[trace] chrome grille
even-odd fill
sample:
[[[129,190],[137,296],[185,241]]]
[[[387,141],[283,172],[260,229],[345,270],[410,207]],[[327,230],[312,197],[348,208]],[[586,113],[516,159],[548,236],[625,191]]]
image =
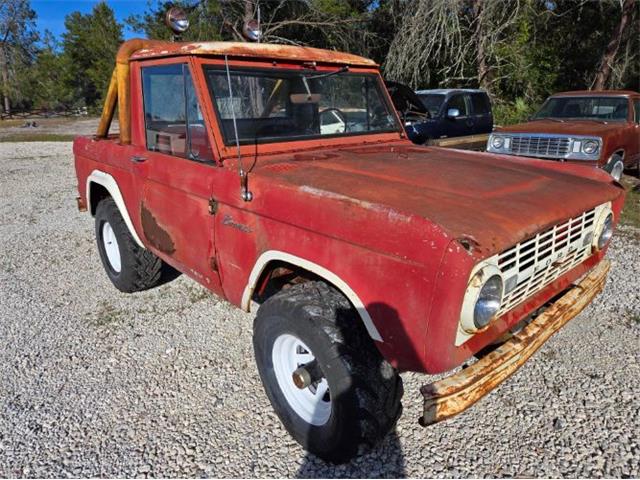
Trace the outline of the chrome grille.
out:
[[[591,254],[596,214],[596,208],[585,212],[581,215],[556,225],[538,234],[534,237],[519,243],[498,255],[497,264],[502,273],[505,286],[505,292],[501,309],[497,315],[502,315],[533,295],[568,271],[581,263]]]
[[[512,154],[551,157],[563,157],[569,153],[570,149],[570,139],[566,137],[540,136],[526,135],[513,135],[511,138],[511,150]]]

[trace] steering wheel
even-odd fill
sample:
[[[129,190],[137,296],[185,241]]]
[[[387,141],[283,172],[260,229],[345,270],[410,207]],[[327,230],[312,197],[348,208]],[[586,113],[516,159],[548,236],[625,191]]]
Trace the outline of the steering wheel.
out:
[[[346,116],[339,108],[333,107],[329,107],[319,112],[321,128],[323,124],[322,119],[322,115],[329,113],[334,112],[341,122],[343,123],[344,127],[343,133],[347,133],[349,129]]]

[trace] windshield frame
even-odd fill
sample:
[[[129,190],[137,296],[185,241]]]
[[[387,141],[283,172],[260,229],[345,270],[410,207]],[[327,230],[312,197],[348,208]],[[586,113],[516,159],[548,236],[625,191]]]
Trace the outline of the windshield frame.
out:
[[[385,107],[393,119],[393,128],[370,132],[350,132],[334,134],[282,137],[254,140],[241,140],[241,156],[262,153],[315,149],[334,145],[355,144],[388,141],[397,141],[402,139],[403,131],[401,122],[384,85],[378,67],[350,67],[349,71],[337,75],[370,75],[373,80]],[[226,142],[222,129],[221,117],[215,97],[210,89],[206,69],[211,69],[225,71],[225,60],[220,58],[200,57],[195,60],[202,91],[207,99],[206,109],[210,111],[214,133],[222,159],[226,157],[237,156],[237,149],[233,137]],[[340,64],[330,64],[313,66],[307,63],[293,61],[289,63],[271,61],[241,60],[229,60],[229,68],[232,72],[245,70],[249,73],[260,73],[273,74],[279,72],[288,72],[299,75],[315,75],[334,72],[344,66]]]
[[[624,95],[555,95],[548,97],[536,113],[532,116],[532,120],[544,120],[548,119],[552,120],[571,121],[593,121],[603,123],[618,123],[629,122],[630,108],[627,108],[627,115],[624,119],[618,118],[600,118],[591,116],[573,117],[547,116],[540,116],[540,114],[547,106],[551,101],[559,99],[586,99],[591,100],[596,99],[600,100],[605,99],[622,99],[629,103],[629,98]]]

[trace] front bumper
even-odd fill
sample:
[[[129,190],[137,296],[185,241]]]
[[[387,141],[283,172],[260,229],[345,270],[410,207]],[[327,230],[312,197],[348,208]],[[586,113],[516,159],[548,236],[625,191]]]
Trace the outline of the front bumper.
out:
[[[607,260],[602,260],[597,266],[551,305],[537,318],[499,347],[472,365],[455,374],[422,387],[421,392],[424,398],[423,416],[419,420],[421,425],[426,426],[445,420],[462,412],[473,405],[517,371],[551,336],[582,311],[604,287],[611,262]]]

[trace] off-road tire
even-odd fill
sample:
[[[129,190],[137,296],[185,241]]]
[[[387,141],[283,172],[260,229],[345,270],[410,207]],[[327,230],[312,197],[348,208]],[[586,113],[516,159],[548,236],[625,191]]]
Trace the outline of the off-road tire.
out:
[[[96,209],[95,220],[95,230],[98,249],[103,266],[110,280],[117,289],[126,293],[130,293],[151,288],[159,283],[162,275],[163,263],[161,259],[148,250],[142,248],[136,243],[123,219],[117,206],[112,198],[108,197],[100,201]],[[109,223],[115,235],[120,253],[121,267],[120,272],[116,272],[109,262],[102,238],[104,222]]]
[[[271,297],[261,305],[254,322],[253,344],[258,368],[263,385],[274,409],[291,436],[308,451],[328,461],[336,463],[345,462],[381,441],[394,427],[402,411],[401,398],[403,394],[402,379],[391,365],[383,359],[348,300],[334,288],[322,282],[312,281],[296,285]],[[326,424],[318,426],[308,423],[292,409],[282,392],[275,375],[272,358],[274,341],[281,335],[286,333],[296,336],[309,346],[328,384],[331,397],[331,412]]]

